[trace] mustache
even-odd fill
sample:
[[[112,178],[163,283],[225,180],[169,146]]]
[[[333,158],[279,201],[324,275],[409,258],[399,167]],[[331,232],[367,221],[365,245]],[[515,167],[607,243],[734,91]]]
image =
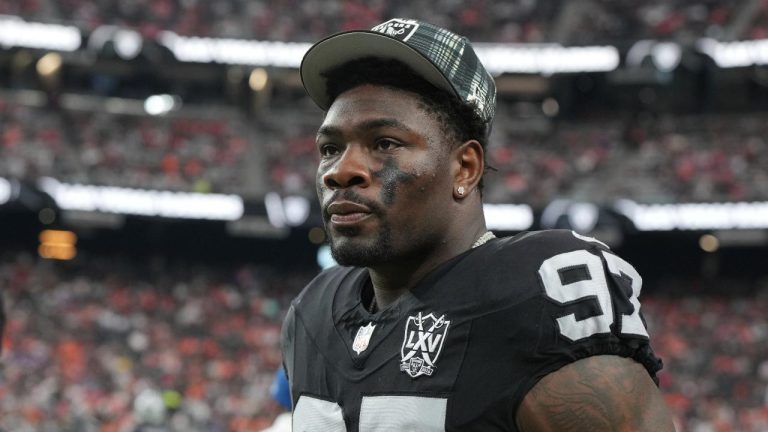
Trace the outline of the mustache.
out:
[[[362,196],[351,190],[336,190],[331,196],[323,205],[322,211],[323,217],[326,220],[330,219],[330,215],[328,211],[328,206],[333,202],[341,200],[350,202],[368,207],[372,214],[379,216],[384,215],[384,210],[378,202]]]

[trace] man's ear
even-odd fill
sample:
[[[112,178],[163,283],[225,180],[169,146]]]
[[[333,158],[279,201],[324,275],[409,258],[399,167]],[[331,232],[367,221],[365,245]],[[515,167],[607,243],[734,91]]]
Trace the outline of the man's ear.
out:
[[[484,172],[484,150],[481,144],[476,140],[470,140],[465,142],[456,148],[453,153],[454,160],[453,164],[454,179],[453,192],[455,199],[463,199],[471,193],[476,191]]]

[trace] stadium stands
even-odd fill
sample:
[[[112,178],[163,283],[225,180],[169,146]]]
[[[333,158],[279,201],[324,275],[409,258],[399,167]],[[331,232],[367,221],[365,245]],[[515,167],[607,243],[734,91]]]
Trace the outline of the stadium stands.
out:
[[[664,358],[666,371],[661,374],[661,387],[683,431],[760,431],[768,428],[768,333],[768,318],[765,313],[768,308],[768,281],[763,280],[753,284],[754,295],[730,297],[722,294],[722,287],[745,284],[737,281],[719,281],[721,294],[701,295],[684,294],[678,297],[646,298],[643,304],[649,327],[654,336],[656,350]],[[696,281],[678,280],[668,286],[666,292],[671,292],[685,285],[696,286]]]
[[[31,180],[46,176],[73,183],[184,191],[237,193],[248,196],[256,189],[247,180],[262,171],[248,166],[247,148],[257,145],[265,139],[264,134],[253,138],[254,130],[248,128],[244,115],[212,118],[180,117],[155,117],[74,111],[52,108],[31,108],[0,101],[0,156],[0,175]],[[262,178],[255,178],[256,182],[263,183]]]
[[[762,1],[758,12],[750,23],[750,27],[747,35],[749,39],[763,39],[768,38],[768,3]]]
[[[101,25],[116,25],[137,30],[146,37],[153,37],[163,30],[171,30],[180,35],[291,41],[312,41],[327,34],[348,29],[370,27],[388,18],[401,16],[428,19],[437,24],[451,24],[452,28],[476,41],[495,42],[539,42],[602,43],[609,41],[630,41],[647,38],[674,39],[687,42],[693,37],[719,37],[726,33],[731,20],[751,2],[747,0],[729,2],[721,0],[697,1],[685,0],[644,2],[641,8],[633,1],[582,1],[573,6],[560,0],[535,1],[521,0],[506,2],[438,0],[370,2],[327,0],[299,1],[258,1],[231,0],[211,2],[174,1],[170,0],[154,1],[139,0],[115,3],[74,0],[64,2],[42,1],[18,1],[0,1],[0,14],[18,15],[26,19],[44,22],[72,23],[85,30],[92,30]],[[756,18],[747,36],[760,37],[763,18]],[[566,27],[578,27],[578,31],[562,31],[558,26],[573,19]]]
[[[86,266],[62,267],[21,254],[14,257],[6,255],[0,264],[0,282],[6,302],[8,318],[3,354],[3,373],[0,382],[0,431],[122,431],[138,422],[130,408],[135,397],[145,388],[161,391],[170,412],[168,422],[177,431],[253,431],[268,426],[280,410],[267,391],[281,360],[278,344],[281,322],[286,306],[308,277],[280,275],[266,267],[244,266],[225,270],[220,266],[195,266],[195,270],[157,258],[138,263],[119,258],[90,258]]]
[[[491,142],[490,164],[499,168],[499,172],[491,175],[488,199],[501,202],[528,202],[541,206],[555,197],[567,197],[596,202],[607,202],[621,198],[630,198],[638,201],[662,203],[676,202],[731,201],[765,200],[768,196],[767,180],[763,167],[768,163],[765,152],[766,118],[759,114],[735,115],[665,115],[626,121],[617,120],[563,121],[555,123],[551,132],[540,134],[509,132]],[[504,129],[505,122],[503,118],[497,125]]]
[[[635,2],[623,0],[619,1],[600,0],[596,3],[600,6],[597,15],[591,15],[592,26],[588,27],[587,36],[577,36],[582,42],[633,41],[641,39],[673,40],[689,43],[701,37],[723,38],[731,19],[749,2],[701,1],[684,0],[668,1],[648,1],[639,5]]]

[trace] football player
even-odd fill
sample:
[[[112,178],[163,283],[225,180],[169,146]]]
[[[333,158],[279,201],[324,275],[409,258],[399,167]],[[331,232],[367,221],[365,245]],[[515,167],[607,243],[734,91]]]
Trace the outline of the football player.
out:
[[[638,299],[643,281],[634,268],[599,241],[564,230],[525,233],[509,238],[497,238],[486,229],[482,208],[482,187],[486,142],[495,110],[495,84],[466,39],[442,28],[414,20],[394,19],[366,31],[343,32],[318,42],[305,54],[300,72],[308,94],[326,113],[315,140],[320,159],[317,175],[317,191],[333,256],[341,264],[318,275],[293,302],[283,327],[282,347],[291,389],[294,431],[673,431],[671,417],[655,382],[661,363],[652,350]]]

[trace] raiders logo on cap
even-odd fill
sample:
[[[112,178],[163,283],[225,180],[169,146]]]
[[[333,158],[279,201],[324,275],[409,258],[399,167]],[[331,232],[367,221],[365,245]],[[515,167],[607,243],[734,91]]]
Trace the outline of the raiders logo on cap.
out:
[[[418,22],[411,20],[393,19],[376,26],[371,29],[373,31],[378,32],[405,42],[418,30],[419,26]]]

